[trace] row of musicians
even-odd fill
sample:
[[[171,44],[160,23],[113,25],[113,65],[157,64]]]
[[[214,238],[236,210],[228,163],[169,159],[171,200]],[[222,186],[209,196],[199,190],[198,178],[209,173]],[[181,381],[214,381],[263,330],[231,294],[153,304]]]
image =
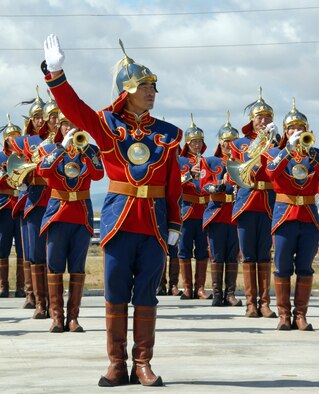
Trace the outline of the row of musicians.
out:
[[[0,297],[9,297],[9,257],[14,237],[17,258],[16,297],[25,297],[24,309],[34,309],[33,319],[43,319],[49,317],[53,319],[50,331],[57,332],[68,331],[79,332],[84,330],[77,321],[85,278],[85,262],[93,230],[93,211],[90,195],[91,181],[98,181],[105,175],[98,148],[87,141],[86,134],[78,131],[58,109],[55,101],[51,99],[45,104],[40,97],[37,89],[37,96],[31,106],[23,135],[20,128],[12,123],[8,114],[8,124],[2,128],[4,143],[4,147],[0,155],[1,174],[0,191]],[[70,275],[66,317],[64,318],[63,275],[67,268]]]
[[[241,306],[241,302],[235,295],[239,256],[241,254],[246,304],[245,317],[277,317],[275,312],[270,309],[271,253],[273,248],[275,265],[274,280],[278,312],[280,319],[277,330],[291,329],[291,315],[293,319],[292,325],[302,330],[311,330],[312,326],[306,322],[306,314],[312,287],[313,271],[312,264],[318,249],[319,231],[319,220],[315,197],[318,192],[319,160],[318,150],[312,146],[315,140],[311,133],[310,143],[305,146],[301,144],[301,135],[309,137],[309,126],[306,116],[297,110],[293,99],[293,106],[283,121],[283,135],[279,136],[277,127],[273,122],[273,108],[264,101],[261,95],[249,108],[249,123],[242,128],[244,136],[239,139],[239,133],[228,120],[218,131],[218,145],[214,156],[205,158],[200,156],[205,152],[204,132],[192,122],[190,128],[185,131],[185,142],[180,156],[183,190],[182,216],[183,220],[182,232],[178,246],[170,249],[168,278],[169,282],[168,294],[177,295],[182,299],[199,298],[205,299],[210,298],[204,289],[208,258],[211,264],[213,295],[212,306]],[[291,304],[291,277],[296,274],[293,311]],[[157,294],[166,294],[166,270]],[[229,162],[235,163],[238,179],[227,171]],[[178,290],[179,272],[182,276],[183,291]],[[249,171],[249,184],[242,181],[245,171]],[[192,259],[196,260],[194,283],[193,282]],[[262,135],[266,135],[268,139],[266,146],[262,146]],[[255,142],[255,156],[249,148]]]

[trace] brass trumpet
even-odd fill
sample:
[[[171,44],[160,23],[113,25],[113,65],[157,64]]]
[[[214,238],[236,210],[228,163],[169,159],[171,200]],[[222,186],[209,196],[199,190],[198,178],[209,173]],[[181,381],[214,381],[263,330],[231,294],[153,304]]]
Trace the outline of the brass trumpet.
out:
[[[299,140],[299,144],[303,149],[308,150],[314,145],[315,141],[315,137],[313,133],[309,132],[304,132],[300,135]]]
[[[88,134],[82,131],[79,131],[75,133],[74,134],[72,143],[75,148],[82,151],[89,143],[89,139]]]

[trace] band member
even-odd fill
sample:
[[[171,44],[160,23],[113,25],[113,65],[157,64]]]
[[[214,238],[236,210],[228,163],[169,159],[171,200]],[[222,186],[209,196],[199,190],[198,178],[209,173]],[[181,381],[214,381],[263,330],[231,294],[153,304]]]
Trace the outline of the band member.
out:
[[[211,266],[213,290],[213,297],[212,306],[241,306],[243,302],[235,297],[236,283],[238,271],[238,263],[239,247],[236,224],[231,220],[233,204],[236,190],[238,188],[231,183],[226,170],[226,163],[230,158],[231,153],[230,146],[230,142],[238,138],[239,134],[237,130],[231,126],[229,111],[227,122],[218,130],[218,143],[215,155],[201,160],[201,178],[200,182],[201,188],[210,194],[210,201],[204,212],[203,219],[203,228],[207,233],[209,243],[209,247],[212,257]],[[225,268],[225,290],[223,295],[223,288],[224,266]]]
[[[155,338],[156,308],[157,303],[156,292],[164,267],[164,262],[168,251],[167,244],[177,244],[181,226],[179,203],[181,195],[180,175],[177,156],[177,151],[182,135],[182,131],[169,123],[152,117],[149,112],[153,107],[155,99],[157,77],[147,68],[127,56],[121,43],[125,56],[114,67],[114,85],[117,89],[118,96],[112,105],[98,112],[94,111],[79,98],[68,83],[62,68],[64,56],[56,36],[52,35],[45,40],[45,54],[46,64],[42,63],[42,70],[47,74],[45,78],[62,112],[81,129],[86,130],[96,141],[100,149],[104,166],[110,181],[109,190],[105,200],[101,215],[101,244],[104,250],[107,347],[110,364],[106,374],[99,381],[99,386],[114,386],[129,383],[126,360],[127,360],[127,348],[128,302],[134,304],[133,333],[134,345],[132,351],[133,363],[130,378],[130,384],[140,383],[147,386],[163,386],[162,378],[153,373],[150,364],[152,357]]]
[[[25,180],[20,189],[24,186],[23,196],[18,201],[17,205],[14,209],[13,214],[17,214],[22,206],[24,210],[23,217],[25,221],[25,226],[22,221],[22,237],[24,242],[27,242],[27,246],[23,245],[25,257],[24,264],[26,283],[29,283],[29,274],[31,271],[32,284],[35,301],[35,310],[33,316],[34,319],[43,319],[47,317],[47,300],[48,302],[46,271],[46,249],[45,236],[39,236],[42,218],[47,206],[50,196],[50,190],[47,186],[46,180],[37,174],[36,166],[36,162],[39,158],[38,149],[47,143],[52,142],[54,137],[43,118],[43,109],[45,104],[39,95],[37,86],[37,97],[32,102],[29,112],[29,120],[26,124],[25,135],[17,138],[12,141],[12,145],[15,152],[22,156],[20,169],[25,176]],[[30,307],[29,301],[32,302],[32,299],[27,288],[27,303],[24,307]],[[30,162],[29,166],[25,166],[25,161]]]
[[[46,234],[50,315],[53,321],[50,330],[55,333],[64,331],[77,332],[82,332],[83,328],[77,321],[85,278],[85,264],[87,253],[90,243],[90,239],[93,234],[93,211],[90,196],[90,188],[91,180],[99,180],[105,175],[97,147],[88,143],[88,136],[82,132],[76,133],[77,129],[60,112],[59,117],[60,124],[59,131],[63,139],[61,144],[53,145],[46,145],[44,148],[47,153],[43,156],[38,166],[38,174],[47,179],[48,185],[51,189],[51,196],[46,211],[43,216],[40,235]],[[63,275],[68,262],[68,273],[70,274],[66,322],[64,325]]]
[[[180,267],[179,268],[178,249],[177,245],[171,246],[173,245],[168,245],[168,254],[161,280],[160,284],[157,290],[157,295],[166,295],[181,296],[182,292],[178,287]],[[167,266],[168,268],[168,289],[167,286]]]
[[[233,208],[232,221],[237,220],[239,242],[243,261],[243,272],[246,302],[246,317],[276,317],[275,313],[269,308],[270,302],[269,292],[271,275],[271,249],[272,245],[271,228],[272,209],[275,197],[272,184],[265,170],[267,163],[265,156],[257,156],[259,163],[257,163],[249,170],[252,181],[249,187],[239,187]],[[247,163],[251,160],[249,148],[255,145],[261,137],[262,133],[270,133],[269,128],[273,128],[273,108],[263,100],[260,88],[260,96],[257,101],[248,106],[250,122],[242,128],[244,136],[231,142],[232,158],[240,163]],[[258,309],[257,306],[257,293],[259,289]]]
[[[3,149],[0,153],[0,297],[9,297],[9,282],[8,278],[9,272],[9,258],[14,238],[15,243],[16,259],[16,284],[15,297],[25,297],[22,249],[20,228],[19,223],[19,219],[12,219],[12,210],[17,201],[19,191],[8,183],[7,162],[8,158],[12,153],[12,146],[10,140],[22,135],[22,129],[11,122],[9,114],[7,116],[8,120],[8,124],[0,129],[3,134],[4,145]]]
[[[270,160],[267,170],[276,192],[276,200],[273,214],[272,229],[275,251],[274,258],[276,269],[275,274],[275,287],[278,312],[280,319],[277,329],[282,330],[298,329],[304,331],[313,331],[312,325],[307,322],[306,317],[312,287],[313,273],[312,264],[318,249],[319,233],[319,217],[315,202],[315,196],[318,191],[319,171],[319,149],[312,147],[315,141],[314,135],[310,132],[307,117],[296,109],[294,100],[293,107],[283,120],[284,132],[280,146],[268,152]],[[296,273],[296,281],[294,295],[293,321],[291,325],[291,304],[290,300],[291,286],[291,276]]]
[[[206,235],[202,228],[203,213],[209,200],[209,193],[200,189],[200,165],[201,155],[206,151],[206,145],[204,141],[204,134],[203,130],[196,126],[191,115],[192,121],[190,126],[185,132],[185,143],[180,154],[180,166],[183,191],[182,214],[183,225],[182,226],[182,232],[179,244],[179,253],[178,253],[184,289],[180,299],[206,299],[210,297],[205,291],[204,286],[205,286],[208,258],[208,244]],[[196,258],[194,291],[193,288],[192,258]]]

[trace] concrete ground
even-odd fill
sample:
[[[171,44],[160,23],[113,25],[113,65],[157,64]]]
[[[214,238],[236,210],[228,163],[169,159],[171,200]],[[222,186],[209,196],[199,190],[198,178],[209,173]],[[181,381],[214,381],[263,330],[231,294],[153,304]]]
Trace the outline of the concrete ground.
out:
[[[101,388],[96,386],[101,374],[105,373],[107,365],[104,308],[104,300],[102,296],[83,296],[79,322],[85,327],[86,333],[71,333],[53,334],[48,332],[50,320],[34,320],[30,317],[34,311],[21,309],[23,299],[0,299],[0,392],[7,394],[69,393],[88,394],[107,392],[153,393],[157,392],[178,393],[308,393],[319,393],[319,345],[319,296],[312,296],[308,313],[308,321],[312,323],[316,331],[310,332],[291,331],[285,332],[275,330],[278,320],[261,318],[251,319],[244,317],[245,307],[224,307],[212,308],[210,300],[198,300],[182,301],[177,297],[159,296],[156,343],[152,367],[155,373],[161,375],[165,383],[165,387],[149,388],[138,385],[109,388]],[[129,353],[132,346],[132,307],[130,307],[128,342]],[[131,366],[130,358],[127,365]]]

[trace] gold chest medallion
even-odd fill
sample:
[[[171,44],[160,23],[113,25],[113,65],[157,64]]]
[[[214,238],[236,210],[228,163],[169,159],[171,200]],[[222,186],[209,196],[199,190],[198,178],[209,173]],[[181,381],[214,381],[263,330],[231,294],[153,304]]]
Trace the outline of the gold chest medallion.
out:
[[[80,174],[80,166],[76,163],[72,162],[68,162],[64,167],[64,171],[67,177],[71,178],[75,178],[76,177]]]
[[[127,152],[129,160],[134,164],[137,165],[141,165],[145,163],[149,160],[150,156],[150,151],[148,147],[143,143],[138,142],[140,143],[135,143],[130,146]]]

